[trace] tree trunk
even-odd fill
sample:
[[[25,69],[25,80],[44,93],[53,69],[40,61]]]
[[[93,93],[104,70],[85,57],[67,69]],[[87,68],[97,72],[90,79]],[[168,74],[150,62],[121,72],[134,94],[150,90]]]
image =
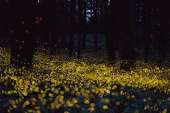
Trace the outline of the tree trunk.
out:
[[[111,17],[112,17],[110,21],[111,22],[114,20],[113,23],[110,24],[113,26],[111,27],[113,31],[111,31],[112,41],[113,44],[112,48],[114,52],[117,49],[115,48],[117,44],[115,43],[119,43],[118,47],[119,47],[120,56],[121,62],[122,60],[120,68],[127,71],[133,66],[134,59],[135,57],[134,53],[134,49],[133,45],[134,38],[135,14],[135,0],[126,1],[122,0],[122,1],[120,0],[115,3],[112,0],[111,3]]]
[[[34,49],[34,13],[33,13],[35,10],[34,1],[28,0],[26,1],[20,0],[16,1],[11,1],[11,8],[13,28],[14,32],[11,38],[11,65],[15,66],[16,67],[23,67],[31,68],[32,66],[32,57]]]
[[[69,26],[69,57],[72,57],[73,55],[74,40],[74,36],[76,28],[75,23],[75,18],[76,4],[76,0],[71,0],[70,3],[70,10],[69,15],[70,17],[69,24],[68,28]]]
[[[158,39],[159,43],[158,48],[159,59],[159,63],[163,63],[165,61],[166,51],[168,39],[168,37],[167,39],[170,27],[170,14],[166,12],[170,10],[170,8],[167,1],[165,1],[159,4],[157,5],[159,5],[160,13],[160,34]]]
[[[104,11],[104,30],[106,38],[106,47],[109,61],[113,62],[111,61],[115,60],[115,56],[114,52],[115,52],[114,47],[115,45],[114,46],[115,39],[114,39],[117,35],[115,31],[113,32],[112,30],[115,28],[112,26],[116,26],[113,24],[115,20],[113,17],[113,12],[111,11],[112,9],[108,6],[108,2],[110,1],[107,0],[102,1],[104,2],[103,11],[104,9],[103,13]],[[112,8],[112,3],[111,6]]]
[[[8,21],[9,17],[8,19],[9,11],[9,5],[5,0],[1,0],[0,3],[0,16],[1,14],[0,21],[0,46],[4,45],[5,40],[7,40],[6,37],[7,39],[8,31]]]
[[[93,7],[92,6],[93,12],[93,22],[92,20],[93,25],[91,26],[93,26],[94,38],[94,51],[97,52],[98,48],[98,10],[99,12],[98,7],[99,3],[98,5],[98,0],[94,0],[92,4],[94,5],[92,5]]]
[[[121,58],[122,62],[120,68],[121,69],[126,70],[126,71],[130,70],[131,67],[133,67],[135,58],[134,45],[134,41],[133,43],[134,39],[135,25],[136,20],[135,11],[136,9],[135,0],[131,0],[127,2],[126,2],[123,11],[124,9],[124,14],[122,11],[123,15],[121,17],[122,22],[120,23],[124,23],[120,25],[126,29],[123,29],[123,33],[124,35],[122,37],[121,47],[123,48],[122,51],[120,51]]]

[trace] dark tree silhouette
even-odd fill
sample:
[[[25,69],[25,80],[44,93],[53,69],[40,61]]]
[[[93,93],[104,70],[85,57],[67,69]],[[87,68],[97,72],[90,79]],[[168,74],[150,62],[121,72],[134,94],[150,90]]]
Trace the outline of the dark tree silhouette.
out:
[[[151,13],[153,8],[153,3],[152,5],[153,0],[152,1],[150,0],[151,1],[144,0],[144,15],[145,13],[144,18],[144,28],[145,32],[144,39],[144,49],[145,51],[144,56],[145,62],[148,62],[149,50],[151,42],[151,37],[152,27],[152,23],[151,25],[152,21],[152,17]]]
[[[107,50],[108,56],[110,61],[116,60],[115,57],[115,53],[116,49],[119,49],[119,43],[118,43],[121,37],[120,36],[121,28],[120,23],[122,23],[118,21],[123,18],[119,17],[120,13],[119,15],[120,12],[118,11],[120,6],[116,6],[118,5],[122,5],[119,3],[120,4],[115,4],[114,1],[110,1],[110,4],[108,0],[105,0],[104,3],[104,21],[105,25],[106,39]],[[109,4],[111,5],[108,5]]]
[[[8,23],[9,17],[8,18],[9,12],[9,3],[5,0],[1,0],[0,3],[0,46],[2,46],[4,42],[7,37],[8,33],[8,25],[9,21]]]
[[[57,17],[57,11],[56,13],[57,5],[57,1],[55,0],[49,0],[51,1],[45,0],[40,0],[39,4],[38,2],[37,5],[37,14],[36,14],[38,18],[41,22],[42,23],[39,23],[40,36],[42,41],[43,44],[44,42],[44,46],[46,49],[51,47],[51,45],[54,46],[55,43],[57,39],[56,40],[57,36],[56,28],[57,26],[56,27]],[[53,53],[54,51],[54,47],[51,49],[50,53]]]
[[[93,13],[92,20],[92,27],[93,31],[92,29],[94,36],[94,51],[97,52],[98,48],[98,23],[99,25],[98,20],[99,5],[99,1],[97,0],[91,0],[92,9],[91,7],[91,9]]]
[[[85,29],[85,23],[86,25],[85,20],[86,6],[86,5],[85,1],[81,0],[82,1],[78,0],[78,7],[77,12],[78,10],[77,17],[78,15],[77,28],[78,35],[77,39],[78,37],[77,52],[78,54],[77,55],[78,59],[80,57],[80,53],[83,47],[83,41],[85,41],[85,32],[86,34]]]
[[[87,1],[85,0],[83,2],[83,16],[82,14],[83,18],[83,22],[82,20],[83,24],[82,22],[83,26],[83,33],[82,36],[83,34],[82,39],[82,44],[81,48],[84,49],[86,48],[86,38],[87,28],[86,15]]]
[[[12,28],[14,32],[11,38],[11,65],[18,67],[20,67],[24,66],[30,68],[32,65],[32,58],[34,47],[34,24],[35,26],[34,18],[35,14],[34,16],[35,7],[34,0],[19,0],[15,1],[11,0],[10,2],[10,6],[11,10],[10,11],[12,16],[11,17]]]
[[[163,2],[157,1],[157,2],[153,1],[149,1],[145,0],[144,2],[145,8],[145,28],[144,26],[145,32],[144,42],[145,48],[145,60],[147,63],[148,59],[149,53],[151,42],[152,40],[157,43],[158,57],[159,55],[158,63],[162,63],[165,59],[166,50],[167,42],[167,37],[169,30],[169,23],[170,15],[167,13],[166,13],[169,9],[168,3],[167,2]],[[152,3],[154,2],[154,4]]]
[[[160,34],[158,40],[159,44],[158,42],[158,46],[159,62],[157,63],[161,63],[165,61],[166,51],[168,39],[168,34],[170,30],[170,14],[166,12],[170,10],[170,8],[167,1],[164,2],[160,3],[159,1],[158,3],[160,11],[160,18],[159,16],[160,20]]]
[[[53,20],[49,20],[51,23],[52,24],[48,27],[51,27],[51,32],[50,41],[51,39],[50,46],[51,46],[50,51],[52,52],[49,52],[53,55],[55,54],[56,48],[59,54],[60,52],[60,50],[64,48],[64,37],[65,39],[64,34],[64,25],[65,19],[64,15],[65,17],[64,1],[62,0],[57,0],[55,4],[57,5],[53,5],[53,10],[52,9],[49,13],[53,11],[53,13],[52,14],[54,15],[51,15],[51,18],[53,18]]]
[[[71,0],[70,3],[69,16],[70,16],[69,21],[69,27],[68,25],[69,29],[69,57],[72,57],[73,55],[74,41],[74,35],[76,28],[75,21],[76,7],[76,0]]]
[[[123,8],[123,12],[118,12],[120,13],[121,22],[120,26],[122,26],[122,34],[120,31],[120,35],[122,35],[121,44],[122,51],[120,48],[120,56],[122,61],[121,66],[120,68],[125,70],[129,70],[133,65],[135,61],[134,62],[136,55],[135,56],[134,45],[134,41],[135,23],[136,25],[135,20],[136,17],[135,12],[136,8],[135,5],[136,1],[134,0],[130,0],[128,1],[122,6]],[[122,9],[118,10],[120,11]],[[122,0],[122,2],[121,5],[123,2]]]
[[[112,6],[113,4],[109,6],[109,4],[108,6],[109,2],[108,0],[104,0],[103,2],[104,4],[103,8],[104,7],[103,11],[104,9],[103,13],[104,11],[104,20],[103,18],[104,24],[104,30],[106,37],[106,43],[108,56],[110,61],[116,60],[115,59],[115,53],[114,55],[115,51],[115,46],[117,45],[114,45],[118,42],[115,43],[115,40],[116,42],[118,37],[117,33],[119,33],[114,30],[118,30],[114,28],[116,25],[115,26],[113,22],[115,21],[114,11],[113,13],[114,9],[112,9]],[[113,30],[114,32],[111,31]],[[113,36],[114,34],[114,38]]]
[[[47,17],[46,13],[47,7],[45,3],[45,0],[39,0],[39,1],[37,0],[36,3],[36,7],[35,14],[36,12],[35,16],[36,14],[35,19],[36,24],[35,28],[36,30],[36,34],[39,38],[38,37],[39,43],[39,47],[40,45],[43,46],[45,48],[47,48],[47,44],[49,40],[49,30],[47,28],[47,19],[46,19]]]
[[[134,0],[128,1],[122,1],[120,0],[115,3],[113,0],[110,3],[110,7],[109,18],[108,20],[110,25],[110,29],[111,29],[108,34],[108,41],[110,52],[111,50],[110,54],[112,54],[112,58],[113,60],[115,56],[114,53],[117,47],[118,47],[120,54],[120,58],[122,61],[120,69],[129,70],[131,66],[132,66],[134,61],[133,61],[135,57],[134,52],[133,42],[134,34],[135,12],[135,2]],[[118,44],[120,45],[117,45]]]
[[[0,21],[0,35],[2,35],[2,34],[3,30],[2,32],[3,28],[4,16],[5,16],[4,13],[5,2],[6,1],[2,0],[0,2],[0,12],[1,16]]]

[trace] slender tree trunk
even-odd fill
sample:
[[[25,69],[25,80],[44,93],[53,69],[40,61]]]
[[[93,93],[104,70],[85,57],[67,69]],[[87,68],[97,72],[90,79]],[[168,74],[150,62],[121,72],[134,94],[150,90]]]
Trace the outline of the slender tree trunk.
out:
[[[78,21],[77,25],[78,37],[78,43],[77,54],[78,52],[77,57],[80,58],[80,53],[83,48],[84,45],[83,44],[85,40],[85,35],[86,37],[85,32],[85,21],[86,9],[86,5],[85,1],[81,0],[78,0]]]
[[[20,0],[16,1],[11,1],[11,11],[12,15],[13,27],[14,33],[11,39],[11,65],[12,65],[16,67],[20,67],[24,66],[28,68],[31,68],[32,66],[32,57],[34,49],[34,13],[33,13],[35,9],[34,8],[34,1],[29,0],[25,1]]]
[[[55,42],[58,42],[56,41],[57,39],[57,35],[56,31],[57,31],[56,27],[57,27],[56,23],[57,19],[56,17],[57,13],[56,11],[57,5],[57,1],[60,5],[60,0],[49,0],[51,1],[45,0],[43,6],[44,4],[44,9],[42,10],[43,12],[41,13],[44,13],[44,18],[45,18],[44,22],[45,32],[46,32],[48,36],[44,37],[45,39],[46,41],[47,39],[47,48],[49,48],[49,53],[51,54],[55,52],[53,51],[55,47]],[[50,40],[54,42],[52,44],[50,41]],[[51,47],[52,46],[54,47]]]
[[[114,41],[116,42],[120,40],[120,46],[119,44],[120,50],[119,48],[120,54],[120,58],[122,62],[121,63],[120,68],[127,71],[133,66],[134,58],[135,58],[134,51],[133,43],[134,39],[134,34],[135,12],[135,0],[126,1],[120,0],[115,4],[112,0],[111,5],[111,10],[114,15],[113,19],[115,19],[114,24],[111,25],[115,25],[115,26],[112,32],[113,32],[118,35],[112,35],[113,36],[117,36],[119,37],[115,37]],[[113,46],[114,50],[116,49]],[[118,31],[118,34],[117,33]],[[115,46],[115,43],[114,44]]]
[[[153,0],[147,1],[149,0],[144,0],[144,15],[145,13],[144,20],[144,59],[147,64],[149,57],[148,59],[151,45],[151,40],[152,42],[151,38],[151,34],[153,30],[152,27],[152,20],[153,18],[151,13],[153,9],[153,3],[154,1]]]
[[[0,46],[4,45],[5,40],[7,40],[6,37],[7,39],[8,31],[8,21],[9,9],[9,5],[5,0],[1,0],[0,3]]]
[[[86,20],[86,11],[87,3],[88,2],[84,1],[83,14],[83,32],[82,36],[83,34],[82,39],[82,49],[86,49],[86,40],[87,30],[86,25],[87,27]]]
[[[69,16],[70,14],[69,27],[69,36],[70,34],[69,39],[69,57],[72,57],[73,55],[74,40],[74,36],[76,28],[75,23],[75,12],[76,8],[75,10],[76,6],[76,0],[71,0],[70,3],[70,9]]]
[[[159,63],[163,63],[165,61],[166,51],[168,39],[167,39],[170,27],[170,14],[166,12],[170,10],[170,8],[167,1],[163,2],[158,4],[160,11],[160,34],[158,40],[159,42],[158,47]]]
[[[104,12],[103,10],[104,14],[104,30],[106,38],[106,45],[108,57],[109,60],[112,61],[115,59],[114,50],[113,46],[116,46],[113,44],[114,42],[113,36],[116,35],[116,34],[113,35],[112,32],[113,34],[112,29],[113,31],[113,26],[115,26],[113,23],[114,20],[115,22],[115,19],[113,19],[113,13],[111,13],[111,10],[109,6],[108,5],[108,0],[104,0],[103,3],[104,1]]]
[[[93,18],[93,22],[94,34],[94,51],[97,52],[98,48],[98,18],[97,20],[98,16],[98,0],[94,0],[92,4],[93,4],[93,16],[94,14]]]
[[[136,4],[135,0],[131,0],[127,2],[130,2],[126,4],[129,6],[127,6],[128,10],[127,8],[128,12],[126,13],[128,13],[127,18],[128,21],[124,20],[128,23],[126,23],[127,27],[126,25],[127,30],[126,28],[127,33],[126,36],[128,37],[125,37],[127,41],[125,41],[124,46],[125,44],[124,48],[125,46],[123,53],[122,57],[121,55],[122,58],[121,58],[123,61],[126,60],[126,62],[122,62],[121,67],[119,68],[126,70],[130,70],[131,67],[133,67],[136,54],[135,56],[135,54],[134,47],[135,49],[134,44],[134,38],[136,37],[134,37],[136,22],[136,13],[135,15],[136,9]]]

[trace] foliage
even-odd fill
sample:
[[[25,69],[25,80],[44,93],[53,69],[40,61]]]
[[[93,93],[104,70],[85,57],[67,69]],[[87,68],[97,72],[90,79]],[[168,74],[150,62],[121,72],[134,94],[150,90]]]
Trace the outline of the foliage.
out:
[[[50,56],[37,52],[34,57],[34,66],[33,70],[29,71],[24,68],[20,69],[16,69],[10,66],[6,66],[3,73],[1,73],[0,78],[0,111],[11,112],[25,112],[30,113],[34,112],[39,113],[43,112],[46,113],[51,113],[55,112],[60,113],[143,113],[148,112],[161,113],[168,113],[170,108],[170,85],[169,78],[170,68],[166,67],[159,67],[152,65],[146,64],[142,65],[141,63],[136,64],[136,68],[129,72],[124,72],[118,69],[118,64],[113,65],[109,65],[104,63],[98,63],[96,59],[96,63],[90,63],[91,61],[84,59],[68,59],[64,57]],[[18,72],[23,74],[21,76]]]

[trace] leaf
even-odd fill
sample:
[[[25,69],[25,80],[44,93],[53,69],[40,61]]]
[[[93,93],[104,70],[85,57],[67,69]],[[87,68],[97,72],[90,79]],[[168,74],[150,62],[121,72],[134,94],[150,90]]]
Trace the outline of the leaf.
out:
[[[164,113],[169,113],[167,111],[169,110],[167,108],[163,108],[165,109],[161,112]]]

